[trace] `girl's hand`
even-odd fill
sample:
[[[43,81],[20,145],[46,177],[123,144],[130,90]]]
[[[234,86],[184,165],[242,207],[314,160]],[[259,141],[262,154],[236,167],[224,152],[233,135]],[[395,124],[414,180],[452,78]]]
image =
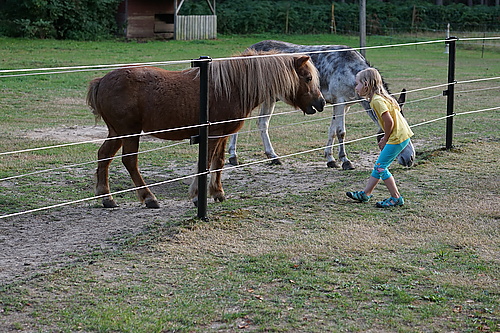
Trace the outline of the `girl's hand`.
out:
[[[378,147],[379,145],[380,150],[384,150],[383,149],[385,146],[387,142],[387,139],[384,135],[378,143]]]

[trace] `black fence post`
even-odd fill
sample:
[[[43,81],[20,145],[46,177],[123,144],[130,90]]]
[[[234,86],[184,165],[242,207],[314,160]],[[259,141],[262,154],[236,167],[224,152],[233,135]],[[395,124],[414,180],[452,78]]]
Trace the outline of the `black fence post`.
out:
[[[446,41],[449,47],[448,75],[448,86],[446,91],[444,91],[444,95],[447,96],[447,105],[446,140],[446,149],[451,149],[453,145],[453,118],[455,114],[454,111],[454,89],[456,81],[455,80],[455,71],[456,49],[456,45],[457,37],[449,37]]]
[[[208,114],[209,99],[208,94],[208,86],[209,82],[208,77],[209,76],[208,71],[210,63],[213,60],[207,56],[203,56],[196,60],[193,60],[192,67],[199,67],[200,71],[199,75],[200,79],[200,111],[199,118],[201,127],[199,129],[199,138],[196,140],[199,145],[198,168],[198,186],[197,217],[203,220],[207,220],[207,200],[208,152],[208,127],[209,123]]]

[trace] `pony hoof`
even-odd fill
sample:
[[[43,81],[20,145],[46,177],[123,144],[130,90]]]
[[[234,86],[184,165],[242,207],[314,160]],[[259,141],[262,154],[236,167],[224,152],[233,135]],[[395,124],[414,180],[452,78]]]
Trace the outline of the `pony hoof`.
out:
[[[104,208],[114,208],[119,207],[113,199],[103,199],[102,202]]]
[[[221,202],[225,201],[225,196],[216,196],[218,197],[214,197],[214,201],[217,202],[217,201]]]
[[[327,167],[332,168],[339,168],[339,165],[335,162],[337,161],[331,161],[327,162]]]
[[[148,199],[150,200],[146,200],[145,203],[146,207],[149,208],[156,209],[160,208],[160,207],[159,203],[156,200],[152,199]]]
[[[235,166],[239,165],[237,157],[230,157],[229,160],[229,164],[233,165],[234,166]]]
[[[342,168],[344,170],[351,170],[355,169],[355,168],[350,161],[345,161],[344,163],[343,161]]]
[[[282,163],[280,159],[278,158],[272,158],[270,162],[270,165],[282,165]]]

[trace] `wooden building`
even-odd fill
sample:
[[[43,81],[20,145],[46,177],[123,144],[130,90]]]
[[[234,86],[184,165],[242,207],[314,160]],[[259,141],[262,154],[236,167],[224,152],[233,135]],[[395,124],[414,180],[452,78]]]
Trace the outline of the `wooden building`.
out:
[[[215,39],[217,36],[217,17],[215,11],[215,0],[206,0],[208,7],[213,15],[178,15],[179,11],[186,0],[124,0],[119,7],[117,18],[119,25],[123,27],[127,38],[136,39],[173,39],[182,40],[205,39]]]

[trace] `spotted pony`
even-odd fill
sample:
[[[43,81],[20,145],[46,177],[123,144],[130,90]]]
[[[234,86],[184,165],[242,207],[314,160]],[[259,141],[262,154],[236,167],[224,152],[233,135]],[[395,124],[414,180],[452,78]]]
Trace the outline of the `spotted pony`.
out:
[[[320,88],[326,102],[334,104],[333,115],[330,126],[327,147],[324,151],[328,167],[340,167],[332,155],[332,147],[337,136],[338,142],[338,157],[344,170],[355,169],[346,153],[344,143],[346,133],[345,124],[345,115],[351,106],[357,102],[361,104],[381,132],[376,115],[370,107],[368,102],[360,98],[355,91],[355,77],[358,72],[370,66],[364,57],[357,51],[347,46],[341,45],[298,45],[286,42],[271,40],[264,40],[253,45],[248,48],[263,51],[275,50],[281,53],[307,53],[310,57],[318,70],[320,78]],[[273,164],[282,164],[272,146],[268,132],[269,122],[275,106],[275,101],[261,105],[260,110],[260,116],[257,122],[260,129],[266,156],[271,159]],[[411,142],[397,157],[399,163],[404,166],[412,166],[415,158],[415,151]],[[237,133],[231,137],[228,150],[230,163],[234,165],[238,164],[236,152]]]

